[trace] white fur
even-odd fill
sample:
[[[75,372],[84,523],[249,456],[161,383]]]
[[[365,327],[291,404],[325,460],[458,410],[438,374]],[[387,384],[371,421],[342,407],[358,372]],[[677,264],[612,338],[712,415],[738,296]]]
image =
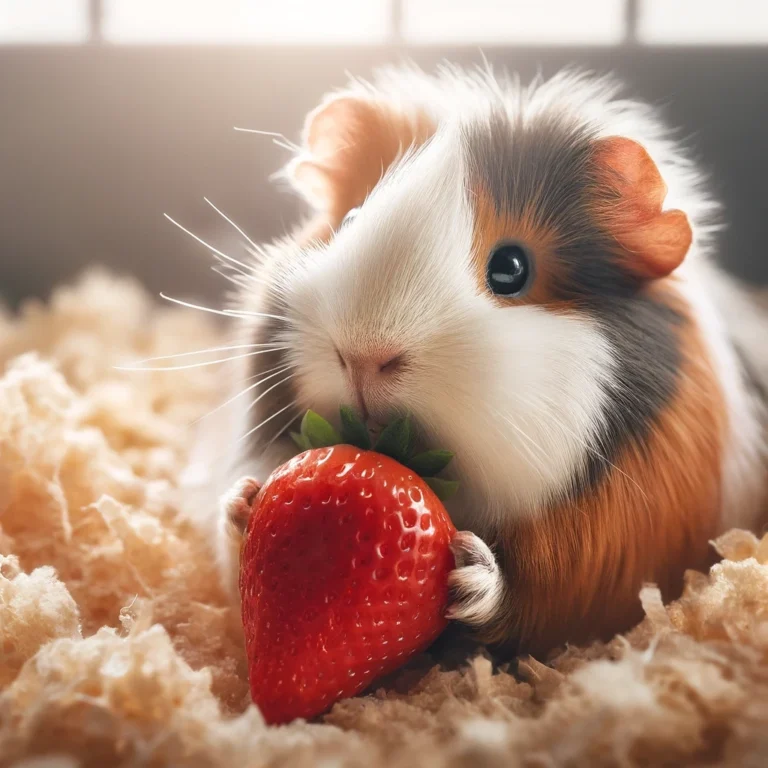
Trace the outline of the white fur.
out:
[[[495,617],[503,605],[507,589],[504,576],[491,550],[483,540],[469,531],[460,531],[454,537],[451,543],[451,549],[454,555],[456,567],[449,575],[449,584],[456,598],[447,612],[447,618],[457,620],[474,627],[482,627]]]

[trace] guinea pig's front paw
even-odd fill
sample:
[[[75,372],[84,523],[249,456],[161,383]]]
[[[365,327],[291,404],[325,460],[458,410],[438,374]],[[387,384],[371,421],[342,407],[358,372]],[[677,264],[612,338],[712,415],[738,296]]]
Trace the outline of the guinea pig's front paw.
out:
[[[250,515],[252,504],[261,487],[260,483],[254,479],[248,476],[239,479],[221,499],[220,506],[227,522],[241,534],[245,531]]]
[[[449,584],[452,594],[452,601],[447,610],[446,617],[474,627],[480,627],[491,622],[503,606],[505,591],[505,583],[503,574],[491,550],[483,540],[469,531],[460,531],[453,538],[450,545],[455,561],[456,568],[449,574]]]

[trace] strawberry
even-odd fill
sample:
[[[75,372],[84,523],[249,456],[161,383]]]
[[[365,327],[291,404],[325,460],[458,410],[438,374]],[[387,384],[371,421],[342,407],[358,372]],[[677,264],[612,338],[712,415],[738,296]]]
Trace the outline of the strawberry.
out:
[[[435,491],[444,496],[454,491],[456,483],[418,474],[433,475],[444,469],[453,455],[437,450],[411,457],[409,419],[398,419],[385,429],[371,451],[368,432],[349,409],[342,410],[343,440],[325,420],[309,411],[303,419],[301,434],[293,437],[305,451],[274,471],[255,497],[241,553],[240,589],[252,696],[269,723],[284,723],[298,717],[311,718],[327,710],[338,699],[355,695],[430,645],[446,626],[445,611],[448,600],[447,574],[455,565],[448,545],[456,531]]]

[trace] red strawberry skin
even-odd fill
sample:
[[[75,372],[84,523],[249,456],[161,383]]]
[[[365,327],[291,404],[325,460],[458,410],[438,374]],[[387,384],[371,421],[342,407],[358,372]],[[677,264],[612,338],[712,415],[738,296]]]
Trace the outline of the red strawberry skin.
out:
[[[252,697],[269,723],[284,723],[298,717],[310,718],[325,711],[338,699],[354,695],[431,644],[447,624],[444,615],[448,600],[447,574],[455,565],[448,545],[456,531],[443,506],[423,480],[402,465],[384,455],[344,445],[306,451],[273,472],[255,499],[242,551],[240,585]]]

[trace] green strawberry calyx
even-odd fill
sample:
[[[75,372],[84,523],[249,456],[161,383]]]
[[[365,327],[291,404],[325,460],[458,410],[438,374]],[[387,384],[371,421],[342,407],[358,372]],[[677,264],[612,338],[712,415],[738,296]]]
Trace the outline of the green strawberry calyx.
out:
[[[440,472],[446,468],[455,455],[447,450],[432,450],[420,453],[414,453],[412,428],[409,415],[397,418],[384,428],[373,444],[367,428],[354,411],[346,405],[340,408],[341,434],[325,419],[313,411],[308,409],[302,420],[300,433],[292,432],[291,437],[301,451],[343,444],[348,444],[364,450],[371,450],[394,459],[422,477],[442,502],[456,494],[459,482],[437,477]]]

